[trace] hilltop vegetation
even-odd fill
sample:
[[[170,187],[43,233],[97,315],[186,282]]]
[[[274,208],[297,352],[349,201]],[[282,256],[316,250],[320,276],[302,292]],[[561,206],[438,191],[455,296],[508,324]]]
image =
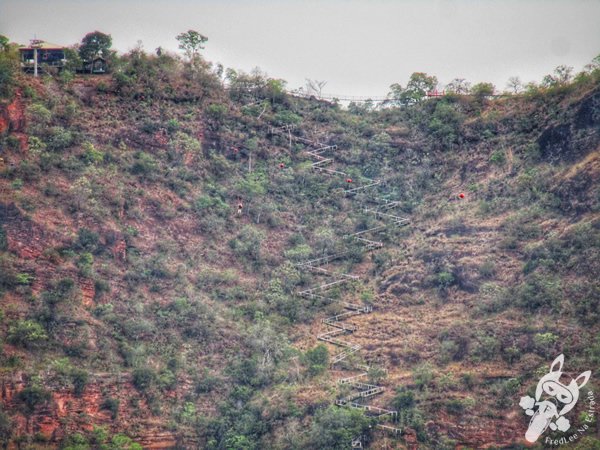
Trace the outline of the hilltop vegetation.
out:
[[[331,406],[337,394],[329,364],[330,350],[313,339],[322,317],[340,308],[299,298],[294,293],[310,284],[311,276],[293,263],[341,249],[343,234],[369,228],[373,217],[351,208],[347,198],[330,194],[345,181],[312,172],[300,144],[269,132],[271,126],[293,125],[296,134],[337,144],[336,159],[358,186],[367,178],[385,179],[378,192],[399,203],[412,225],[381,235],[386,248],[365,256],[353,247],[343,269],[363,274],[369,280],[333,294],[374,304],[375,313],[360,320],[357,338],[367,351],[366,359],[387,371],[369,374],[388,388],[378,403],[399,409],[399,427],[412,429],[423,448],[520,445],[528,422],[518,405],[556,355],[564,353],[571,373],[597,368],[600,361],[599,319],[600,203],[600,68],[593,65],[572,79],[560,72],[520,94],[492,100],[484,83],[467,96],[463,86],[440,98],[424,100],[419,91],[430,76],[416,74],[407,87],[393,86],[395,104],[385,108],[354,104],[349,107],[287,95],[284,82],[259,73],[226,72],[202,59],[194,46],[185,61],[171,54],[150,55],[139,48],[115,59],[109,76],[26,76],[19,73],[13,49],[4,45],[0,59],[1,130],[0,203],[0,363],[2,370],[0,440],[26,448],[182,448],[237,449],[348,448],[353,437],[368,433],[374,449],[402,442],[402,438],[372,433],[371,420],[360,412]],[[585,449],[598,444],[590,431]]]

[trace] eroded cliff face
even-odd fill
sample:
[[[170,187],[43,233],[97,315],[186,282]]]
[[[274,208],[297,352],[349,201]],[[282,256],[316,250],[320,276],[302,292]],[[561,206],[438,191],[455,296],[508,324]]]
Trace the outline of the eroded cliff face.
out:
[[[7,103],[0,103],[0,136],[11,133],[14,138],[18,140],[21,151],[27,151],[26,119],[25,110],[25,105],[22,99],[22,91],[18,89],[13,100]]]
[[[112,374],[95,373],[82,395],[74,395],[72,389],[50,382],[47,386],[52,392],[51,399],[43,406],[30,413],[16,413],[13,417],[13,434],[18,435],[37,435],[39,440],[55,445],[71,434],[84,431],[92,432],[94,427],[102,426],[115,433],[131,428],[143,430],[136,440],[146,448],[158,449],[173,448],[177,445],[177,437],[165,428],[164,424],[149,412],[144,400],[140,399],[140,410],[146,412],[132,416],[128,410],[128,404],[131,399],[130,392],[135,389],[127,375],[116,377]],[[30,383],[21,372],[16,372],[9,378],[4,376],[1,385],[2,401],[5,408],[18,412],[21,404],[15,397]],[[102,405],[107,396],[120,402],[117,411],[109,411]]]

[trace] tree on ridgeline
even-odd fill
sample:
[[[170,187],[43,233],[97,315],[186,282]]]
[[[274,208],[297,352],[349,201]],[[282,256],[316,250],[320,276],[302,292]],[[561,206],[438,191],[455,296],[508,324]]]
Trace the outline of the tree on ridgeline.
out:
[[[90,61],[97,57],[101,57],[107,59],[110,55],[110,49],[112,45],[112,36],[98,31],[87,33],[84,37],[79,48],[79,56],[85,61]]]
[[[517,94],[523,91],[524,88],[520,78],[517,76],[513,76],[508,79],[507,86],[506,85],[508,92],[509,92],[513,94]]]
[[[437,77],[428,75],[422,72],[414,72],[411,76],[405,89],[400,84],[396,83],[390,86],[391,91],[388,95],[392,100],[394,102],[400,105],[408,105],[420,103],[426,98],[427,93],[432,91],[437,87],[438,81]]]
[[[79,55],[82,61],[90,64],[90,74],[93,70],[93,60],[100,57],[107,61],[115,54],[110,49],[112,45],[112,36],[98,31],[94,31],[85,35],[79,47]]]
[[[446,87],[447,92],[459,95],[464,95],[469,94],[471,87],[470,83],[464,79],[460,78],[454,78]]]
[[[176,38],[179,43],[179,49],[183,50],[188,59],[192,61],[199,57],[199,50],[204,49],[203,44],[208,41],[207,37],[194,30],[189,30],[184,33],[180,33]]]

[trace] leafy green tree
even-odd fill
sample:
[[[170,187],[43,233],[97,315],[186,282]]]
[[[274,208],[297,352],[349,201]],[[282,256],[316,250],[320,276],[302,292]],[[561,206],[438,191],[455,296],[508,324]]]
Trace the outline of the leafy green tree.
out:
[[[24,404],[26,412],[30,414],[34,412],[35,409],[38,405],[47,403],[51,398],[51,393],[39,386],[32,386],[24,389],[18,393],[18,399]]]
[[[395,408],[399,411],[412,408],[415,406],[415,400],[414,393],[409,390],[405,390],[405,388],[398,388],[397,393],[393,400],[393,404]]]
[[[7,51],[9,47],[9,40],[6,36],[2,35],[0,35],[0,51]]]
[[[82,67],[83,63],[80,53],[76,46],[70,48],[65,48],[64,51],[66,62],[64,68],[70,72],[74,72]]]
[[[180,33],[176,38],[179,43],[179,49],[183,50],[186,55],[190,61],[195,60],[199,55],[199,50],[204,49],[203,44],[208,41],[207,37],[194,30],[189,30],[184,33]]]
[[[437,77],[428,75],[422,72],[416,72],[411,75],[406,87],[403,89],[400,84],[394,84],[390,87],[391,91],[389,95],[395,102],[404,105],[416,104],[422,102],[425,98],[427,93],[433,90],[437,86],[438,82]]]
[[[112,36],[96,31],[87,34],[83,38],[79,48],[79,54],[83,61],[90,61],[99,56],[106,59],[110,56],[110,49],[112,45]]]
[[[322,344],[320,344],[314,348],[307,351],[304,356],[305,361],[308,366],[308,370],[310,375],[314,376],[324,372],[327,368],[329,361],[329,353],[326,346]]]
[[[15,82],[15,77],[19,70],[17,50],[8,43],[8,38],[0,35],[0,97],[8,97],[12,95]]]
[[[481,100],[488,96],[494,95],[495,87],[492,83],[485,82],[481,82],[474,85],[471,90],[471,93],[476,99]]]
[[[369,432],[371,426],[371,422],[361,411],[331,406],[317,414],[311,428],[309,436],[310,444],[310,448],[336,450],[347,449],[351,441],[356,438]]]
[[[450,149],[458,140],[460,133],[460,128],[464,119],[462,114],[457,110],[455,105],[444,102],[439,102],[437,104],[429,124],[428,126],[432,136],[438,140],[438,141],[444,149]]]

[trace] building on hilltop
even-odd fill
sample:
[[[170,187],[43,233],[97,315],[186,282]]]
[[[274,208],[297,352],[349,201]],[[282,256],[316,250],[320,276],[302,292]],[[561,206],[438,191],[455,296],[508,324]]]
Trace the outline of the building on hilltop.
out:
[[[37,62],[38,70],[48,72],[60,72],[66,63],[65,52],[66,47],[39,40],[32,40],[29,46],[24,46],[19,48],[21,66],[24,72],[29,73],[35,73],[36,63],[35,56],[37,53]]]
[[[108,70],[108,65],[106,59],[100,56],[96,56],[93,60],[84,62],[84,65],[82,69],[77,71],[82,73],[105,74]]]

